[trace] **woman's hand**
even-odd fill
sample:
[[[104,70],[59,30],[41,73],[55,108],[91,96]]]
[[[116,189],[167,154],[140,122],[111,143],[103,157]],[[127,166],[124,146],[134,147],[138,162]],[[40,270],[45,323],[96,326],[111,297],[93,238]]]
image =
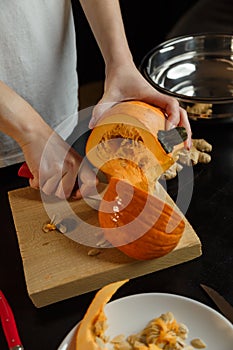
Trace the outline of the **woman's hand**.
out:
[[[33,176],[29,181],[32,188],[40,189],[47,195],[54,195],[62,199],[71,197],[78,199],[92,191],[95,188],[98,181],[95,174],[78,153],[71,147],[56,133],[45,124],[41,128],[28,139],[22,146],[26,161]]]
[[[185,127],[188,135],[185,145],[187,148],[191,148],[191,129],[186,111],[180,107],[178,101],[174,98],[159,92],[151,85],[146,80],[137,69],[133,62],[132,63],[113,68],[108,72],[108,69],[106,72],[106,76],[105,87],[103,96],[94,109],[92,117],[89,124],[89,128],[93,128],[100,119],[103,112],[114,104],[118,102],[129,100],[140,100],[159,107],[163,109],[167,116],[166,128],[170,129],[179,125]]]
[[[80,179],[79,183],[80,187],[74,194],[77,198],[81,198],[81,191],[84,194],[96,187],[97,180],[95,174],[87,165],[80,167],[82,160],[79,154],[64,141],[42,118],[32,107],[30,104],[4,83],[0,81],[0,130],[14,139],[19,145],[23,151],[26,162],[33,177],[30,181],[31,188],[39,188],[47,195],[55,195],[60,198],[68,198],[73,194],[74,186],[76,189],[77,178],[78,174]]]

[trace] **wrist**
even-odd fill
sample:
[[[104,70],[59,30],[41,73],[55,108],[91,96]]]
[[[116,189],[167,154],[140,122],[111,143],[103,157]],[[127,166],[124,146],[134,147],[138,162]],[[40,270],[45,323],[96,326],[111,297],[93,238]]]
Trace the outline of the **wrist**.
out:
[[[111,75],[115,75],[117,71],[129,70],[135,69],[135,65],[132,57],[131,55],[127,57],[124,57],[120,56],[118,60],[115,56],[113,59],[110,59],[106,62],[105,69],[106,76]]]
[[[15,139],[16,141],[22,149],[27,145],[30,144],[42,141],[42,139],[48,139],[52,133],[53,132],[52,130],[45,122],[41,121],[36,121],[33,119],[34,120],[30,123],[22,125],[21,124],[15,134]]]

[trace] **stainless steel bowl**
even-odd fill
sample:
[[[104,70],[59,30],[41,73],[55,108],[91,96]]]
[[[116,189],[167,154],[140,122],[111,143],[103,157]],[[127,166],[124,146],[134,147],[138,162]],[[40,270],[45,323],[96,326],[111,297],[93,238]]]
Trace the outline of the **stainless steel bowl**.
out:
[[[210,120],[233,121],[233,36],[228,34],[203,34],[199,35],[195,35],[176,37],[157,46],[148,53],[142,61],[140,69],[145,78],[157,89],[178,99],[181,106],[187,110],[190,119],[197,120]]]

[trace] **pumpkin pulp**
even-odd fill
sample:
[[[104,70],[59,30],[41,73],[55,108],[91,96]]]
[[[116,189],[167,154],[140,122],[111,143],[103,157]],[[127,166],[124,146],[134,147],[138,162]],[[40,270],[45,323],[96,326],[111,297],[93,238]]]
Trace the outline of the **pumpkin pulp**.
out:
[[[89,161],[97,168],[106,174],[108,179],[113,176],[122,179],[130,179],[131,183],[137,187],[149,192],[153,193],[155,181],[160,177],[162,173],[166,170],[175,162],[172,153],[166,153],[157,136],[158,130],[165,130],[165,118],[163,112],[158,108],[136,101],[128,101],[116,105],[104,114],[102,119],[92,131],[88,139],[86,147],[86,154]]]

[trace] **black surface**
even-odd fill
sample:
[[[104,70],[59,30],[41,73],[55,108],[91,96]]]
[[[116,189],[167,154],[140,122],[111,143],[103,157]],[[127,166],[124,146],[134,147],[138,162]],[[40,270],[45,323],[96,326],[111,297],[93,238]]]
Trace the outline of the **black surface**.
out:
[[[169,11],[168,4],[162,0],[153,0],[121,0],[120,5],[126,33],[129,46],[137,67],[147,52],[157,45],[166,40],[166,36],[171,29],[176,23],[182,14],[199,0],[179,0],[169,3]],[[95,81],[104,79],[104,62],[97,44],[86,19],[79,2],[75,0],[72,0],[75,24],[77,29],[76,33],[77,51],[78,56],[77,61],[77,68],[79,76],[79,80],[80,84],[84,84]]]
[[[203,249],[202,256],[191,261],[157,272],[133,279],[125,285],[114,295],[113,299],[132,294],[147,292],[160,292],[173,293],[192,298],[217,309],[213,303],[200,287],[200,283],[208,285],[219,291],[233,306],[233,279],[232,275],[233,267],[233,178],[233,133],[232,124],[226,125],[201,125],[194,122],[193,129],[193,138],[199,138],[203,137],[213,145],[212,160],[208,165],[197,165],[194,169],[194,185],[192,198],[186,216],[196,231],[202,243]],[[34,306],[28,296],[25,284],[24,275],[16,234],[8,201],[7,191],[27,185],[27,181],[17,177],[18,165],[0,170],[0,206],[1,210],[0,251],[0,287],[8,299],[13,309],[25,350],[55,350],[68,332],[83,316],[96,291],[38,309]],[[1,327],[0,330],[0,350],[6,350],[7,346]],[[176,182],[172,180],[167,187],[172,196],[176,196]],[[185,183],[181,191],[185,195]]]

